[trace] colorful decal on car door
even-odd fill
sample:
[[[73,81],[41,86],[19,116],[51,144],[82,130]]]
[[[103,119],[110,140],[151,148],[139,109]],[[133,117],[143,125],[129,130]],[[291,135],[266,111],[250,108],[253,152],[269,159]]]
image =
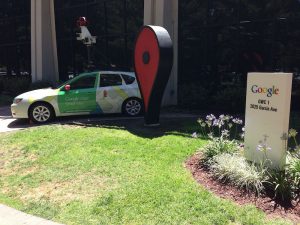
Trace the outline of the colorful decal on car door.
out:
[[[126,88],[116,87],[100,87],[97,92],[97,102],[100,106],[102,109],[104,113],[120,113],[121,111],[123,102],[129,97],[128,93],[124,90],[128,90]]]
[[[70,84],[71,90],[67,91],[62,88],[59,92],[58,97],[58,101],[59,111],[62,113],[73,113],[84,112],[91,113],[97,111],[98,106],[96,102],[96,90],[95,86],[96,80],[96,74],[89,75],[85,75],[71,81]],[[87,83],[90,82],[91,84]]]
[[[117,87],[113,87],[113,88],[118,95],[119,96],[121,97],[123,101],[129,97],[128,95],[124,90],[124,88]]]

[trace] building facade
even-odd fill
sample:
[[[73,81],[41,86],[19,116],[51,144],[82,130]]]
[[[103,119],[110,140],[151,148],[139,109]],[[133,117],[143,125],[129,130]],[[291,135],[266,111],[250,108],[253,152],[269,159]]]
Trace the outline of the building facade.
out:
[[[89,19],[91,34],[97,36],[97,42],[92,51],[92,58],[96,69],[107,70],[133,70],[132,56],[135,38],[142,24],[154,24],[166,27],[170,34],[174,43],[174,65],[171,77],[164,98],[164,105],[171,105],[178,104],[186,107],[199,108],[210,106],[215,109],[243,107],[245,88],[247,73],[257,71],[264,72],[294,72],[293,96],[299,96],[300,68],[300,0],[255,1],[245,0],[143,0],[4,0],[0,9],[0,28],[2,32],[0,39],[0,75],[19,76],[30,74],[33,81],[42,80],[49,81],[66,80],[70,74],[77,74],[86,70],[87,66],[87,50],[83,44],[76,40],[76,20],[81,16],[85,16]]]

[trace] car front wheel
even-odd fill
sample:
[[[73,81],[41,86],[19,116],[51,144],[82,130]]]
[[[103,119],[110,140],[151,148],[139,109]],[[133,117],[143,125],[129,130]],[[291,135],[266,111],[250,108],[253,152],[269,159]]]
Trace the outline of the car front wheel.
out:
[[[141,114],[143,110],[142,100],[135,98],[130,98],[132,99],[127,99],[123,104],[123,113],[124,113],[129,116],[136,116]]]
[[[52,109],[48,104],[42,103],[37,103],[32,106],[31,107],[29,111],[29,117],[33,122],[38,123],[46,123],[50,121],[53,118],[54,114]]]

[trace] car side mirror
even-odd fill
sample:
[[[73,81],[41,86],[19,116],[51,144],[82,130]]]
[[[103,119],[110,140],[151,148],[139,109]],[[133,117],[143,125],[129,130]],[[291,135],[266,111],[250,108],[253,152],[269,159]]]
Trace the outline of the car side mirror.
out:
[[[71,87],[68,83],[67,86],[66,84],[64,88],[65,90],[66,91],[70,91],[71,89]]]

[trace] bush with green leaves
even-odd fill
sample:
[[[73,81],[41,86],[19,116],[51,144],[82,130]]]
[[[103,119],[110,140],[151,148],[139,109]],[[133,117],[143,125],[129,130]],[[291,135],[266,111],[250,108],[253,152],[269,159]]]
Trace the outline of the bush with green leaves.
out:
[[[268,173],[269,178],[268,181],[268,188],[274,192],[274,197],[279,198],[283,201],[291,201],[292,199],[296,199],[300,194],[300,160],[299,155],[294,152],[293,153],[289,152],[287,158],[287,163],[284,167],[284,168],[280,170],[278,169],[269,170]]]
[[[268,178],[267,187],[270,191],[274,192],[274,198],[279,198],[283,201],[291,201],[291,200],[293,197],[293,187],[292,189],[293,184],[292,184],[290,179],[290,175],[288,172],[288,170],[269,169],[268,172]]]
[[[34,90],[38,89],[47,88],[52,86],[51,83],[42,81],[36,81],[38,82],[31,83],[28,89],[30,90]]]
[[[300,160],[299,158],[294,156],[290,161],[287,167],[287,169],[291,175],[291,177],[293,181],[295,187],[298,187],[299,190],[298,191],[299,193],[300,187]]]
[[[238,143],[234,140],[229,140],[221,136],[220,138],[213,138],[213,139],[209,141],[207,145],[203,147],[203,158],[204,162],[206,162],[211,159],[215,156],[225,153],[230,153],[232,154],[238,152],[240,149],[240,147]]]
[[[259,164],[255,164],[246,160],[244,156],[236,154],[242,150],[240,146],[237,134],[240,130],[245,131],[242,127],[243,121],[228,115],[220,115],[218,118],[212,114],[206,116],[206,120],[199,118],[198,122],[201,128],[201,136],[210,138],[208,144],[202,148],[203,156],[201,161],[212,172],[213,176],[222,181],[228,181],[238,187],[261,194],[264,190],[268,190],[268,194],[273,192],[273,197],[287,202],[300,197],[300,147],[297,141],[297,137],[298,132],[294,129],[290,129],[288,135],[282,139],[286,143],[288,136],[294,143],[289,144],[290,148],[288,153],[287,162],[284,168],[276,169],[270,167],[271,160],[267,157],[267,152],[272,149],[267,145],[267,135],[258,143],[257,150],[264,153],[265,159]],[[198,137],[196,131],[192,137]],[[239,136],[243,139],[243,133]]]
[[[236,86],[227,86],[229,87],[224,87],[219,89],[219,91],[215,93],[213,97],[212,97],[214,105],[213,107],[218,110],[224,110],[228,112],[244,112],[245,108],[246,94],[246,90],[244,87]]]
[[[253,191],[260,195],[264,190],[264,184],[267,182],[266,169],[262,167],[257,166],[254,164],[247,161],[243,155],[237,154],[224,153],[214,156],[210,161],[210,169],[214,177],[223,182],[230,182],[235,186],[239,188],[244,189],[248,191]]]
[[[189,84],[184,84],[179,87],[178,100],[179,106],[184,108],[199,109],[207,108],[209,101],[209,90],[201,85],[197,83],[187,83]]]
[[[6,77],[1,77],[0,80],[2,84],[3,88],[2,91],[9,94],[13,96],[15,96],[24,92],[27,91],[29,86],[31,82],[31,78],[27,76],[21,77],[13,77],[15,76],[10,77],[10,76],[8,77],[4,76]]]

